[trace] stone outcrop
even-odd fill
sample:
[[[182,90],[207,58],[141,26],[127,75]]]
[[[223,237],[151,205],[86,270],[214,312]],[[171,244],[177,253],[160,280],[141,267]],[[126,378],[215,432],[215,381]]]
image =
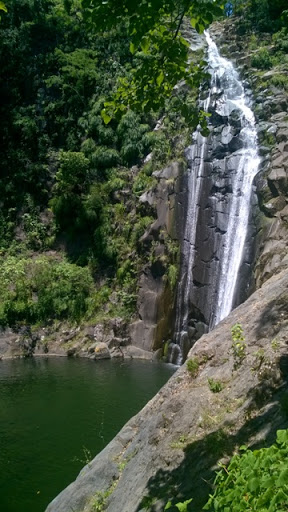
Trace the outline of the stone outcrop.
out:
[[[144,408],[140,413],[129,421],[110,444],[82,470],[76,481],[69,486],[48,506],[47,512],[92,511],[92,503],[105,496],[107,512],[143,512],[148,509],[153,512],[162,512],[165,504],[170,499],[177,501],[192,497],[194,511],[199,512],[210,494],[217,462],[225,462],[241,444],[252,446],[266,445],[275,439],[276,429],[288,427],[287,400],[288,359],[287,354],[288,332],[288,272],[284,270],[270,279],[243,304],[236,309],[211,332],[196,342],[188,356],[198,364],[197,375],[191,376],[185,363],[160,391]],[[242,326],[245,337],[245,357],[238,359],[231,335],[231,327],[238,322]],[[223,389],[218,393],[213,393],[211,384],[213,380],[222,384]]]
[[[0,358],[29,357],[36,356],[55,356],[84,357],[96,360],[115,358],[129,358],[152,359],[153,355],[149,352],[133,347],[129,333],[129,324],[120,317],[108,320],[101,324],[73,327],[62,324],[33,330],[28,326],[17,329],[5,329],[0,332]]]
[[[169,257],[165,248],[165,236],[179,243],[183,234],[186,194],[183,178],[185,174],[185,166],[183,162],[174,162],[163,170],[154,172],[153,176],[157,179],[157,186],[140,197],[140,202],[155,208],[157,215],[155,222],[149,227],[140,241],[143,247],[154,245],[152,261],[146,265],[140,277],[137,308],[139,317],[130,327],[131,343],[137,347],[149,351],[161,348],[163,341],[171,338],[174,318],[174,292],[171,288],[167,279],[167,273],[169,262]]]

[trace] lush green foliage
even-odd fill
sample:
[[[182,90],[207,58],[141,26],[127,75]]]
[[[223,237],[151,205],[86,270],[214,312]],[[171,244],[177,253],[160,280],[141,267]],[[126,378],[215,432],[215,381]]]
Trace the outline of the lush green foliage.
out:
[[[280,512],[288,511],[288,470],[287,466],[288,448],[288,430],[281,430],[277,432],[277,442],[268,448],[264,448],[254,451],[243,448],[244,454],[233,456],[228,467],[222,466],[222,470],[217,474],[215,481],[216,489],[203,510],[222,512],[230,511],[237,512],[243,511]]]
[[[192,87],[198,87],[203,77],[203,63],[197,64],[189,61],[189,43],[181,35],[182,24],[184,16],[189,17],[191,24],[198,32],[202,32],[212,21],[215,16],[222,14],[222,0],[189,0],[185,3],[181,0],[163,0],[151,2],[128,0],[108,0],[104,3],[100,0],[81,0],[84,8],[84,17],[89,20],[96,29],[102,31],[113,29],[121,22],[128,37],[131,54],[135,55],[136,66],[132,66],[127,74],[119,79],[117,90],[112,99],[106,103],[101,115],[107,124],[114,115],[120,116],[129,108],[147,112],[151,110],[157,111],[160,107],[164,107],[166,98],[172,98],[172,92],[177,95],[177,91],[173,91],[176,85],[182,80]],[[195,127],[199,119],[196,114],[190,121]]]
[[[242,26],[253,31],[268,32],[275,32],[285,25],[287,28],[287,19],[288,13],[286,0],[232,0],[233,7],[233,11],[235,14],[243,16]]]
[[[188,512],[188,506],[192,501],[192,499],[188,499],[190,500],[185,500],[185,502],[179,502],[175,504],[175,506],[179,512]],[[164,511],[168,510],[172,507],[172,503],[170,500],[166,505],[164,509]]]
[[[56,319],[71,319],[78,322],[88,308],[88,298],[93,289],[93,282],[88,268],[81,268],[73,264],[52,257],[42,256],[34,259],[15,256],[1,258],[0,273],[0,326],[21,324],[24,320],[32,323],[41,322],[41,323]]]
[[[32,277],[24,275],[31,270],[26,258],[26,249],[35,251],[34,260],[44,250],[65,251],[70,263],[86,267],[81,269],[94,283],[89,292],[89,301],[79,308],[78,318],[87,310],[92,314],[103,307],[103,301],[108,302],[114,290],[113,308],[125,314],[131,314],[135,308],[136,283],[141,257],[141,248],[138,243],[152,217],[143,214],[136,204],[136,197],[154,183],[150,173],[129,173],[125,167],[139,164],[155,145],[156,151],[152,166],[173,156],[167,149],[169,137],[153,131],[157,119],[150,115],[145,118],[130,111],[106,127],[101,115],[105,98],[114,88],[118,77],[125,75],[133,59],[127,36],[123,34],[122,25],[102,34],[92,34],[84,18],[80,0],[74,0],[10,0],[8,13],[2,18],[0,36],[0,54],[1,76],[0,81],[1,107],[0,135],[3,142],[0,164],[0,188],[1,198],[0,231],[3,262],[12,255],[22,262],[26,290],[12,294],[13,284],[6,298],[3,290],[1,301],[2,307],[1,324],[42,321],[39,300],[33,302],[30,291],[35,286]],[[51,301],[51,311],[46,309],[47,318],[77,318],[72,306],[63,312]],[[45,280],[47,287],[56,286],[54,271],[46,274]],[[98,284],[105,276],[107,283]],[[78,284],[72,278],[73,287]]]
[[[243,446],[239,449],[243,452],[233,456],[228,466],[220,464],[220,470],[217,474],[214,483],[215,491],[209,498],[203,509],[212,512],[238,512],[245,511],[250,512],[254,511],[265,512],[284,512],[288,510],[288,470],[287,466],[288,448],[288,430],[278,430],[276,443],[269,447],[256,450],[250,450]],[[178,511],[186,512],[192,499],[172,505],[171,501],[167,502],[164,511],[169,510],[173,505]]]

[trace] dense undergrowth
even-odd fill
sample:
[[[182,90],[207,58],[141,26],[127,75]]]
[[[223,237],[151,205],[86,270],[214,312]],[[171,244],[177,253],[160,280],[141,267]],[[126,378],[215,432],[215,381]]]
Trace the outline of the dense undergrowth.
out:
[[[139,196],[156,182],[152,172],[180,154],[188,134],[183,117],[167,108],[151,114],[137,114],[129,110],[122,118],[105,125],[101,116],[104,102],[114,89],[118,78],[128,76],[132,65],[139,66],[145,57],[142,51],[131,54],[124,28],[125,22],[117,28],[101,34],[92,33],[85,21],[79,0],[11,0],[7,5],[8,12],[2,17],[0,35],[1,96],[0,117],[0,136],[3,142],[0,164],[0,193],[1,197],[0,230],[1,277],[0,326],[36,323],[65,318],[74,321],[95,316],[100,309],[110,315],[120,311],[121,315],[131,315],[135,310],[138,274],[148,257],[139,240],[156,214],[151,207],[148,212],[138,201]],[[185,104],[194,109],[197,92],[183,88],[170,99],[170,104]],[[161,129],[153,130],[159,118],[163,118]],[[144,165],[144,158],[152,151],[154,156]],[[182,142],[175,136],[180,130],[185,135]]]

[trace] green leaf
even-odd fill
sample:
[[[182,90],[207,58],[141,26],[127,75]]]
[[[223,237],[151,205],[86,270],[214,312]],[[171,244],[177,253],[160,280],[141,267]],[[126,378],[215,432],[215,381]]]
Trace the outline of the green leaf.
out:
[[[280,474],[278,479],[276,483],[277,486],[280,487],[281,487],[288,483],[288,468],[285,468]]]
[[[164,509],[164,511],[170,509],[172,506],[172,502],[170,501],[168,501]]]
[[[136,50],[134,43],[130,42],[129,51],[130,49],[131,54],[134,54]]]
[[[105,107],[101,112],[101,116],[105,124],[109,124],[110,120],[111,122],[112,117],[108,114],[107,113]]]
[[[0,10],[2,10],[7,13],[8,12],[6,7],[4,3],[1,1],[0,2]]]
[[[277,433],[277,443],[280,444],[287,444],[288,442],[288,431],[286,430],[278,430]]]
[[[140,44],[141,46],[142,51],[146,54],[147,54],[149,49],[150,43],[150,41],[148,37],[143,37]]]
[[[185,500],[187,501],[181,503],[181,502],[176,504],[176,506],[175,504],[176,508],[180,511],[178,512],[187,512],[187,508],[189,503],[191,503],[192,499],[192,498],[188,500]]]
[[[164,74],[162,70],[161,71],[156,80],[158,86],[162,86],[161,85],[164,79]]]
[[[248,489],[252,492],[256,491],[259,488],[260,484],[260,479],[258,478],[252,478],[248,483]]]
[[[208,127],[205,127],[201,128],[200,132],[203,137],[208,137],[210,135],[210,131]]]
[[[194,28],[195,30],[196,24],[198,21],[198,19],[196,18],[190,18],[190,22],[193,29]]]

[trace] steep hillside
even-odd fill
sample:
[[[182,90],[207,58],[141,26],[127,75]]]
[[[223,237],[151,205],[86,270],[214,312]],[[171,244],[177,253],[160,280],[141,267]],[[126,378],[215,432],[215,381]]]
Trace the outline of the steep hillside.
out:
[[[139,200],[142,194],[161,181],[158,196],[164,181],[151,174],[176,158],[181,158],[190,132],[185,123],[181,106],[185,106],[186,114],[196,112],[197,89],[181,88],[173,93],[171,100],[154,112],[136,114],[130,110],[126,114],[106,125],[101,114],[105,102],[116,88],[117,80],[129,77],[132,67],[141,67],[146,58],[144,52],[130,53],[125,24],[102,34],[95,34],[86,20],[79,2],[25,0],[21,3],[12,1],[1,22],[0,42],[1,84],[1,121],[0,135],[3,141],[3,152],[1,156],[0,270],[0,327],[2,331],[0,350],[2,355],[29,355],[51,351],[65,353],[73,346],[91,345],[91,333],[96,325],[101,324],[106,334],[111,332],[111,325],[122,323],[123,344],[130,343],[126,325],[139,318],[137,303],[139,280],[147,270],[160,279],[160,289],[170,296],[177,278],[178,256],[178,240],[168,232],[163,222],[153,226],[143,239],[147,227],[158,221],[155,202]],[[167,178],[170,192],[174,186],[172,174]],[[195,61],[202,58],[201,48],[195,55]],[[152,348],[154,340],[149,338],[148,349]],[[113,336],[120,338],[116,327]],[[178,165],[182,173],[185,165]]]

